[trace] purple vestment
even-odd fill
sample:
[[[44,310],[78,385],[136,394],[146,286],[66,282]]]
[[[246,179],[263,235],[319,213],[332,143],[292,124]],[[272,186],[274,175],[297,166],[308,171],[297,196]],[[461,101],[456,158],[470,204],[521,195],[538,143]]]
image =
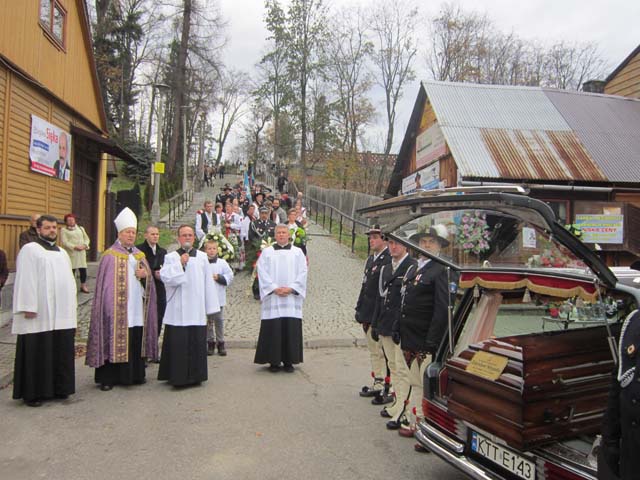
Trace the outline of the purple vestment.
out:
[[[110,249],[104,252],[98,267],[87,346],[86,365],[95,368],[103,366],[105,362],[120,363],[128,361],[127,285],[127,265],[129,253],[117,241]],[[152,272],[143,252],[133,246],[133,256],[147,268],[147,280],[145,284],[144,315],[142,355],[153,360],[158,359],[156,292]]]

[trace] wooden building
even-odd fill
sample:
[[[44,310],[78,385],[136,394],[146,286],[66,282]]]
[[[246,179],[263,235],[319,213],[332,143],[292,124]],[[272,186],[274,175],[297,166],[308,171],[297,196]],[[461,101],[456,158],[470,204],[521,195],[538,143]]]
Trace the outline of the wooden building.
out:
[[[387,197],[416,191],[416,176],[421,190],[460,186],[516,184],[526,187],[532,196],[546,201],[564,224],[594,222],[593,231],[612,232],[588,243],[598,244],[610,265],[627,265],[640,256],[640,170],[637,166],[640,159],[640,143],[637,133],[640,129],[640,100],[607,95],[529,87],[466,84],[443,82],[422,82],[387,191]]]
[[[604,93],[614,95],[618,95],[633,98],[640,99],[640,44],[607,78],[605,81]]]
[[[12,269],[17,254],[19,233],[29,227],[29,216],[34,213],[49,213],[61,219],[68,212],[76,213],[92,240],[91,256],[104,249],[104,241],[107,180],[107,153],[123,158],[130,158],[107,137],[106,118],[93,56],[89,21],[84,0],[0,1],[0,246],[6,253]],[[57,163],[53,166],[46,155],[62,155],[68,144],[67,165],[71,168],[56,179]],[[44,135],[44,141],[37,136]]]

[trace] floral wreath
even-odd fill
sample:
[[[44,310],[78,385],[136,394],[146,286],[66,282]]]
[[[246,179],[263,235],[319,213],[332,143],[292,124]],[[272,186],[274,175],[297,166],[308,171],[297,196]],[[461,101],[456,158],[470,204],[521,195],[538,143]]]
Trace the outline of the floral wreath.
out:
[[[228,261],[234,260],[236,258],[237,244],[234,247],[233,240],[238,240],[234,238],[230,240],[226,238],[223,234],[219,232],[214,231],[206,234],[203,238],[200,243],[200,248],[204,250],[204,245],[209,241],[215,241],[218,245],[218,257]]]
[[[479,255],[490,249],[489,241],[490,237],[490,233],[486,218],[486,214],[478,211],[472,211],[470,212],[464,212],[461,218],[456,238],[457,242],[465,252]]]

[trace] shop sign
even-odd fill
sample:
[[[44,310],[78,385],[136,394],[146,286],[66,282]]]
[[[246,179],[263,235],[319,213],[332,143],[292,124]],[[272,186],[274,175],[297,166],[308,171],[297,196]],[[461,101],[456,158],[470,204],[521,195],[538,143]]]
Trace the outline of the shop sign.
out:
[[[434,124],[426,130],[416,137],[416,169],[419,169],[431,163],[446,153],[446,145],[442,131],[438,125]]]
[[[612,244],[622,244],[624,239],[623,231],[624,221],[624,215],[618,215],[581,214],[576,214],[575,219],[575,225],[579,227],[582,232],[582,236],[581,240],[585,243]]]
[[[439,162],[435,162],[435,163],[404,178],[402,182],[402,194],[407,194],[412,193],[418,190],[433,190],[441,187],[439,167]]]

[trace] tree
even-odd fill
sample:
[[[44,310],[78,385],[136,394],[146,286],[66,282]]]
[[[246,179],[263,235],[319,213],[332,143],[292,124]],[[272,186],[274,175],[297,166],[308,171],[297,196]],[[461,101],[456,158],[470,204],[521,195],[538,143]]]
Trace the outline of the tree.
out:
[[[274,38],[282,38],[286,48],[287,72],[289,80],[295,93],[294,100],[295,113],[300,132],[300,161],[305,178],[307,169],[306,160],[306,155],[308,128],[307,107],[309,82],[322,66],[320,55],[322,45],[326,37],[326,10],[321,0],[291,0],[286,15],[282,16],[277,10],[282,10],[277,0],[267,0],[267,22],[266,27]],[[276,22],[268,19],[276,19]]]
[[[386,160],[392,148],[397,104],[402,95],[404,86],[416,77],[412,65],[417,52],[417,47],[414,35],[414,27],[418,13],[417,9],[405,1],[401,0],[379,0],[370,17],[370,25],[374,35],[374,51],[372,55],[372,60],[376,67],[376,77],[385,94],[385,101],[387,125],[387,131],[384,149],[384,159],[376,187],[377,192],[382,191],[382,184],[386,170]]]
[[[603,78],[606,73],[606,65],[599,52],[596,44],[592,43],[579,44],[579,43],[572,44],[564,42],[560,42],[551,46],[547,54],[547,85],[555,88],[579,90],[584,82],[596,78]]]
[[[244,139],[246,147],[246,156],[248,163],[252,163],[255,167],[263,158],[263,142],[262,135],[267,123],[272,119],[272,113],[261,98],[255,96],[249,110],[249,119],[245,125],[245,130]]]
[[[242,109],[248,98],[247,93],[248,88],[245,81],[246,73],[230,70],[228,72],[224,72],[221,77],[221,82],[218,95],[216,99],[217,109],[219,116],[218,124],[214,133],[214,140],[218,147],[217,157],[215,161],[216,166],[220,164],[222,157],[225,143],[232,128],[245,113]]]
[[[271,107],[274,138],[278,138],[281,113],[293,102],[293,93],[287,72],[288,56],[285,31],[286,15],[278,3],[272,0],[268,0],[265,4],[267,15],[265,19],[270,35],[268,39],[269,45],[268,50],[257,66],[258,74],[258,87],[255,91],[255,95],[265,101]],[[279,143],[273,142],[273,158],[276,162],[280,156]]]

